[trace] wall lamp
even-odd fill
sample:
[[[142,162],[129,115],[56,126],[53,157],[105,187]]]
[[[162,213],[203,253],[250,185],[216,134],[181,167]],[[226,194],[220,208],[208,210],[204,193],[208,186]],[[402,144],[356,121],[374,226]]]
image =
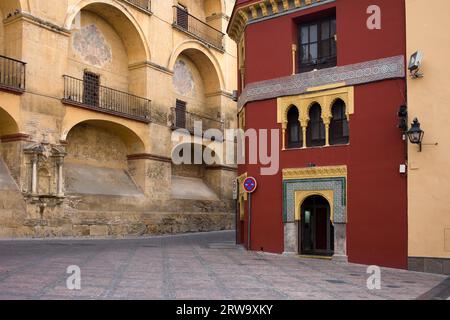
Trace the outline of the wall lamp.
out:
[[[423,151],[422,150],[422,143],[424,135],[425,132],[421,129],[421,125],[417,118],[415,118],[411,124],[411,128],[407,131],[407,135],[411,143],[419,145],[419,152]]]

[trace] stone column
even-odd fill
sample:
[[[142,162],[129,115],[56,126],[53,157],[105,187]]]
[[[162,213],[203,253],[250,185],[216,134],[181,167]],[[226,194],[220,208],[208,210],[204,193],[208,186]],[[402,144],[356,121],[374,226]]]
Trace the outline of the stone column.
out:
[[[37,154],[33,154],[32,157],[32,168],[31,187],[31,191],[32,195],[36,195],[37,193],[37,170],[38,156]]]
[[[335,223],[334,226],[335,247],[334,252],[333,261],[347,263],[348,261],[347,251],[346,244],[346,226],[348,226],[344,223]]]
[[[62,197],[64,196],[63,187],[63,180],[64,182],[63,175],[63,159],[62,157],[58,157],[56,161],[57,167],[57,195],[58,197]]]
[[[282,150],[286,150],[286,137],[287,123],[283,123],[282,128]]]
[[[296,60],[297,46],[298,45],[294,44],[292,46],[292,75],[295,75],[297,71],[296,68]]]
[[[307,124],[305,127],[302,123],[302,127],[303,141],[303,148],[307,148]]]
[[[298,253],[298,245],[299,233],[298,222],[286,222],[284,225],[284,254],[293,255]]]
[[[328,114],[324,114],[323,113],[322,118],[325,128],[325,146],[330,146],[330,130],[331,116]]]
[[[330,146],[330,133],[329,131],[330,125],[329,123],[325,123],[325,146]]]

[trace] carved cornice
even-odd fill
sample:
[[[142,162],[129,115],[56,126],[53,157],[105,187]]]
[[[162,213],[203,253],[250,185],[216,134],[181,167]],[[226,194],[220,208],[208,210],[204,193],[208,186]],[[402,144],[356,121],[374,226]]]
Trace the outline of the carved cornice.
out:
[[[30,141],[30,135],[21,133],[19,133],[17,134],[8,135],[2,136],[0,138],[0,142],[3,143],[9,142],[24,141]]]
[[[37,26],[44,28],[53,32],[55,32],[64,36],[69,37],[71,33],[71,31],[49,21],[44,20],[29,13],[25,12],[20,12],[4,20],[4,26],[12,24],[18,21],[26,21]]]
[[[170,163],[172,162],[171,158],[157,155],[144,153],[146,154],[137,154],[129,155],[127,156],[127,160],[131,161],[142,160],[150,160],[164,162]]]
[[[405,78],[405,60],[403,55],[366,62],[303,73],[281,78],[252,83],[246,86],[239,99],[238,104],[238,108],[242,108],[246,104],[253,101],[267,100],[287,96],[299,95],[310,91],[311,88],[339,83],[343,86],[351,86],[369,83],[388,79]]]
[[[286,14],[296,11],[306,9],[311,7],[336,1],[334,0],[296,0],[292,1],[284,0],[259,0],[249,4],[243,5],[236,8],[228,28],[228,35],[235,41],[238,43],[247,25],[261,20]]]
[[[207,170],[220,170],[233,172],[237,172],[237,167],[228,166],[224,165],[211,165],[206,167]]]
[[[144,62],[140,62],[132,64],[129,65],[129,70],[133,70],[142,68],[147,67],[151,68],[156,70],[167,74],[171,76],[173,75],[173,71],[172,71],[165,67],[158,64],[154,63],[150,61],[142,61]]]
[[[347,177],[347,166],[330,166],[328,167],[315,167],[301,168],[287,169],[283,169],[283,180],[290,180],[294,179],[296,180],[313,179],[328,178]]]

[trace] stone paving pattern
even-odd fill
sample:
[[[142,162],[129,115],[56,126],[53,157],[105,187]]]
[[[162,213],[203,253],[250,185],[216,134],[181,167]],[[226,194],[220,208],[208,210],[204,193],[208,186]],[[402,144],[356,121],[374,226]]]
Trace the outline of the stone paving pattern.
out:
[[[272,299],[276,300],[289,299],[299,300],[308,299],[415,299],[442,283],[447,278],[444,276],[389,269],[382,269],[382,290],[370,291],[366,288],[367,266],[351,264],[336,264],[330,261],[248,252],[239,247],[233,245],[234,232],[214,232],[201,234],[121,240],[54,240],[0,241],[0,299],[172,299]],[[66,289],[66,268],[70,265],[78,265],[81,269],[81,290],[73,291]]]

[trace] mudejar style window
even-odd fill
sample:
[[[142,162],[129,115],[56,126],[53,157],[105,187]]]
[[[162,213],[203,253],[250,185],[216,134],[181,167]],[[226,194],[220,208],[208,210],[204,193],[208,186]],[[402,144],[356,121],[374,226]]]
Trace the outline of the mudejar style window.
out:
[[[349,144],[349,125],[346,113],[346,105],[341,99],[337,99],[332,106],[332,118],[330,124],[330,144],[332,145]]]
[[[309,114],[309,118],[310,118],[307,130],[307,147],[316,147],[325,145],[325,126],[322,117],[321,107],[317,102],[310,107]]]
[[[287,147],[290,148],[298,148],[302,147],[302,133],[300,124],[299,119],[299,112],[297,108],[298,107],[292,106],[291,107],[288,112],[287,119],[288,117],[287,134],[287,140],[288,142]]]

